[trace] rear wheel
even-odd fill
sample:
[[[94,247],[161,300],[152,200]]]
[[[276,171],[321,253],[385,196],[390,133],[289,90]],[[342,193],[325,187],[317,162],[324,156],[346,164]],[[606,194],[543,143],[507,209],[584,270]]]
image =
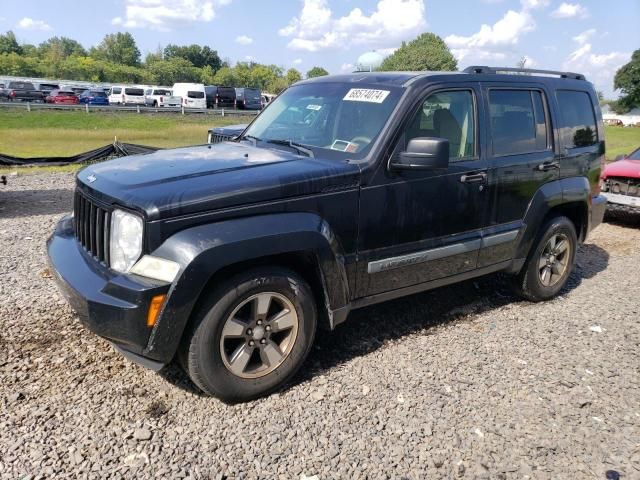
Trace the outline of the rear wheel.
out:
[[[311,348],[316,328],[316,308],[313,295],[307,283],[294,273],[286,269],[274,267],[253,270],[233,277],[218,288],[198,311],[192,328],[185,338],[181,350],[181,362],[194,383],[203,391],[228,402],[247,401],[269,393],[283,386],[300,368]]]
[[[539,236],[521,272],[515,278],[515,291],[528,300],[536,302],[550,299],[556,296],[565,285],[572,271],[578,244],[575,228],[572,221],[562,215],[550,219],[543,227]]]

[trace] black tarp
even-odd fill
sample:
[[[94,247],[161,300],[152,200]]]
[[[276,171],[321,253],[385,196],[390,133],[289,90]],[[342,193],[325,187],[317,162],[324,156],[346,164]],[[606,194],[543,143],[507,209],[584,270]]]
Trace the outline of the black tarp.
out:
[[[58,166],[62,165],[93,162],[118,157],[132,155],[151,153],[159,150],[159,148],[133,144],[114,142],[113,144],[98,148],[90,151],[67,157],[34,157],[28,158],[16,157],[8,155],[0,154],[0,165],[9,166]]]

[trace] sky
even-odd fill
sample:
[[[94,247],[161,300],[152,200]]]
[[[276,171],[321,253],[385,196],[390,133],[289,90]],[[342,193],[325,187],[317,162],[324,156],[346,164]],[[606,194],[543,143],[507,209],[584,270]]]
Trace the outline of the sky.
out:
[[[373,50],[386,54],[425,31],[436,33],[444,39],[462,68],[469,65],[515,66],[522,57],[527,57],[526,66],[531,68],[558,69],[582,73],[610,98],[615,98],[613,79],[616,70],[629,60],[634,49],[640,48],[640,0],[297,0],[58,0],[54,3],[31,0],[21,0],[18,7],[0,9],[0,31],[14,30],[20,42],[37,44],[54,35],[74,38],[87,47],[98,44],[105,34],[126,30],[133,34],[143,55],[169,43],[209,45],[230,62],[251,60],[299,70],[304,73],[315,65],[322,66],[332,73],[351,72],[360,54]]]

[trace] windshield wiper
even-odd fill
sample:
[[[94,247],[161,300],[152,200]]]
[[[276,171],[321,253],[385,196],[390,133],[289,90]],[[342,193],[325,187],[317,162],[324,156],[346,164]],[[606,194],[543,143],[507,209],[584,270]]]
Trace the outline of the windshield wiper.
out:
[[[313,152],[304,145],[291,141],[293,140],[277,139],[270,139],[264,141],[267,143],[287,146],[296,150],[300,153],[307,155],[309,157],[314,158]]]
[[[252,135],[243,135],[243,136],[238,139],[238,140],[242,140],[246,139],[251,141],[255,147],[258,141],[262,141],[262,139]]]

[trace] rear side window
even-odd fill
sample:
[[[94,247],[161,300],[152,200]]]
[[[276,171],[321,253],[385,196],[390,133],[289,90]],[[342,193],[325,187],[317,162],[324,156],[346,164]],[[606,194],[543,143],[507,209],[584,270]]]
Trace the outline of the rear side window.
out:
[[[112,90],[112,94],[121,94],[122,89],[119,87],[114,87]]]
[[[157,89],[153,91],[155,95],[165,95],[163,96],[171,95],[171,93],[169,90],[161,89]]]
[[[493,155],[510,155],[528,153],[546,150],[549,147],[546,117],[543,98],[540,91],[530,90],[489,90],[489,101],[493,150]]]
[[[590,96],[587,92],[577,91],[558,91],[557,96],[562,122],[562,128],[560,129],[562,142],[565,147],[569,148],[586,147],[594,144],[598,142],[595,116]]]
[[[125,88],[125,93],[126,95],[137,96],[143,96],[144,94],[144,90],[139,88]]]

